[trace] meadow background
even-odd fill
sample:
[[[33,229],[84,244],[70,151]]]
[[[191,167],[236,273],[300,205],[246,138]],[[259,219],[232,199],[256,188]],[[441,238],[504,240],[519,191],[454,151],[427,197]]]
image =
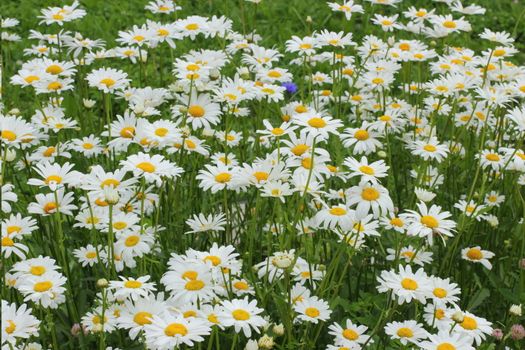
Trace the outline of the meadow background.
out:
[[[322,28],[337,31],[343,30],[354,33],[353,40],[357,42],[366,34],[374,33],[383,38],[381,30],[370,25],[370,4],[364,4],[365,14],[357,15],[350,24],[328,8],[325,1],[309,0],[263,0],[256,13],[246,10],[255,8],[243,0],[177,1],[183,9],[177,16],[182,17],[193,14],[204,16],[224,15],[234,20],[234,28],[240,32],[248,31],[255,27],[262,36],[261,46],[277,48],[283,52],[284,43],[293,35],[302,37]],[[518,269],[517,258],[522,252],[523,233],[516,219],[522,215],[520,199],[516,196],[509,198],[505,205],[497,209],[501,224],[496,228],[492,228],[486,223],[473,223],[478,231],[488,235],[487,242],[497,255],[494,269],[490,271],[477,269],[460,261],[458,250],[457,262],[451,263],[444,268],[454,280],[464,287],[462,294],[463,307],[490,320],[505,322],[509,304],[520,304],[525,298],[523,275]],[[132,25],[145,23],[146,19],[159,20],[155,16],[144,10],[145,0],[80,0],[81,6],[87,10],[87,15],[81,20],[65,24],[64,29],[81,32],[86,37],[105,40],[108,48],[116,46],[117,31],[129,29]],[[465,1],[464,6],[474,3],[487,8],[487,13],[482,16],[468,16],[474,30],[470,33],[456,34],[447,39],[447,44],[470,47],[478,53],[487,48],[478,37],[485,27],[497,31],[508,31],[515,39],[515,46],[521,52],[510,60],[523,66],[525,59],[525,0],[479,0],[471,2]],[[342,286],[336,305],[340,308],[333,317],[338,318],[337,312],[343,312],[356,315],[354,320],[364,324],[373,324],[384,303],[384,296],[376,294],[374,272],[370,275],[358,273],[351,275],[349,280],[358,280],[357,286]],[[7,109],[17,108],[30,116],[35,109],[33,92],[7,84],[8,79],[19,69],[23,60],[22,51],[28,45],[22,41],[3,47],[3,101]],[[19,19],[22,23],[13,30],[24,38],[32,28],[47,33],[49,28],[38,24],[37,17],[42,7],[61,5],[58,1],[3,0],[0,5],[0,15]],[[186,193],[187,197],[181,192],[179,200],[187,200],[187,206],[161,215],[173,215],[176,219],[167,216],[168,229],[181,231],[188,213],[196,213],[216,203],[209,194]],[[451,193],[447,210],[453,209],[452,198],[469,190],[463,187],[473,175],[467,170],[474,164],[464,164],[458,173],[457,183],[447,180],[441,189]],[[81,315],[88,310],[95,291],[93,278],[80,275],[74,285],[80,286],[77,296],[79,301],[86,301],[85,305],[79,304]],[[433,6],[438,8],[446,5],[425,1],[408,0],[403,2],[396,11],[389,7],[376,9],[376,13],[400,13],[410,6]],[[162,79],[173,79],[167,67],[161,73],[164,77],[153,71],[150,66],[148,86],[161,86]],[[82,112],[74,98],[67,97],[65,103],[67,109],[76,120]],[[203,39],[198,39],[194,42],[178,44],[177,52],[186,53],[190,47],[198,48]],[[402,165],[399,157],[392,170],[401,174],[408,171],[408,165]],[[259,218],[262,222],[273,215],[272,207],[266,203],[266,213]],[[73,246],[78,246],[83,239],[75,235],[72,228],[70,240]],[[126,69],[133,81],[138,81],[138,69]],[[360,264],[359,256],[354,256],[355,271],[368,267]],[[194,245],[193,238],[186,237],[180,248]],[[258,263],[265,253],[256,252],[251,259]],[[123,63],[119,60],[102,65],[118,67]],[[343,156],[334,150],[334,158],[341,160]],[[435,268],[441,270],[440,262],[434,261]],[[100,97],[91,90],[90,97],[95,98]],[[32,200],[30,192],[26,192],[28,202]],[[349,303],[348,298],[361,301]],[[444,44],[437,39],[436,46]],[[81,131],[75,136],[87,134]],[[97,110],[89,117],[94,118]],[[123,112],[116,107],[116,113]],[[308,15],[313,21],[307,21]]]

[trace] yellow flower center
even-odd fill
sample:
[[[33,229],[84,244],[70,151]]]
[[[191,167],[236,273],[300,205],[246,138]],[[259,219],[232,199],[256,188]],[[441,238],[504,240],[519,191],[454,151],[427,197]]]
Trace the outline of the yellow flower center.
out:
[[[352,329],[344,329],[342,334],[345,339],[353,341],[357,340],[359,338],[359,334],[355,331]]]
[[[155,130],[155,135],[161,137],[165,137],[168,133],[168,129],[166,128],[160,127]]]
[[[301,144],[294,146],[291,150],[292,153],[297,156],[300,156],[306,152],[309,148],[309,146],[305,144]]]
[[[146,38],[144,36],[140,35],[136,35],[132,38],[136,41],[141,42]]]
[[[55,91],[61,89],[63,85],[60,82],[56,81],[48,84],[47,89],[50,90]]]
[[[16,324],[11,320],[7,320],[8,325],[9,326],[5,328],[5,332],[9,334],[12,334],[16,329]]]
[[[148,162],[142,162],[138,164],[137,163],[136,167],[141,170],[148,173],[153,173],[156,169],[154,165],[152,163]]]
[[[22,227],[14,225],[10,226],[7,226],[7,232],[8,234],[17,233],[21,231],[22,229]]]
[[[210,256],[205,257],[204,260],[206,262],[208,261],[212,263],[213,266],[218,266],[221,262],[221,258],[217,256],[210,255]]]
[[[1,138],[5,139],[9,141],[14,141],[16,139],[17,135],[13,132],[9,130],[2,130],[1,133]]]
[[[423,149],[428,152],[435,152],[437,148],[434,145],[428,144],[424,146]]]
[[[398,329],[397,334],[399,337],[406,338],[410,338],[414,335],[413,331],[410,328],[404,327]]]
[[[30,76],[27,76],[23,79],[29,84],[33,83],[32,82],[40,80],[41,79],[37,76],[33,75],[28,75]]]
[[[107,186],[113,186],[115,188],[121,183],[117,180],[112,178],[109,178],[103,181],[102,182],[100,187],[103,188]]]
[[[50,281],[45,281],[41,282],[38,282],[34,284],[33,289],[36,292],[41,292],[39,293],[45,292],[52,288],[53,287],[53,283]]]
[[[48,202],[50,203],[46,203],[43,208],[44,212],[49,214],[50,213],[56,209],[57,209],[58,206],[57,205],[55,202]]]
[[[204,108],[199,105],[193,105],[189,107],[188,112],[192,117],[196,118],[200,118],[204,116],[205,112]]]
[[[271,130],[271,133],[276,136],[279,136],[283,134],[284,133],[284,129],[280,128],[281,127],[276,127]]]
[[[185,29],[190,30],[197,30],[199,29],[199,25],[195,23],[190,23],[185,26]]]
[[[403,225],[403,221],[399,218],[395,217],[390,220],[390,224],[397,227],[402,227]]]
[[[363,189],[361,195],[362,199],[366,200],[367,201],[372,201],[376,200],[380,197],[380,193],[375,189],[371,187],[367,187]]]
[[[182,324],[178,323],[171,323],[164,329],[164,333],[165,335],[170,337],[181,336],[185,336],[188,332],[188,331],[187,327]]]
[[[476,248],[471,248],[467,251],[466,255],[469,259],[474,260],[479,260],[483,258],[483,255],[480,249]]]
[[[105,78],[100,81],[100,84],[107,85],[105,86],[109,88],[112,87],[114,84],[115,86],[116,81],[110,78]]]
[[[433,229],[438,227],[439,225],[439,224],[438,220],[431,216],[427,215],[423,216],[422,216],[420,220],[421,223],[429,228]]]
[[[321,118],[317,117],[315,117],[308,120],[308,125],[315,128],[323,128],[327,125],[326,121]]]
[[[56,175],[51,175],[47,177],[44,182],[47,184],[48,184],[53,181],[58,184],[60,184],[62,182],[62,178],[60,176]]]
[[[245,321],[249,319],[250,319],[250,313],[245,310],[241,309],[237,309],[232,312],[233,319],[240,321]]]
[[[96,252],[92,251],[88,252],[85,255],[86,258],[88,259],[92,259],[96,258],[97,255]]]
[[[269,173],[261,171],[256,171],[258,172],[253,173],[253,175],[257,180],[258,182],[265,181],[269,178]]]
[[[268,76],[272,78],[279,78],[283,75],[278,71],[273,70],[268,72]]]
[[[363,173],[369,175],[374,175],[375,173],[374,169],[372,167],[365,165],[363,165],[359,167],[359,170]]]
[[[233,176],[229,173],[223,172],[224,173],[220,173],[215,176],[215,181],[219,183],[226,183],[230,181],[232,177]]]
[[[140,288],[142,286],[142,282],[134,280],[129,280],[125,282],[124,285],[126,288],[135,289]]]
[[[147,312],[139,312],[133,317],[134,322],[142,326],[147,324],[151,324],[152,323],[151,319],[153,315],[151,313]]]
[[[120,134],[121,137],[126,138],[133,138],[133,137],[135,133],[135,128],[130,126],[129,127],[125,127],[121,129]]]
[[[446,290],[442,288],[435,288],[433,291],[434,296],[438,297],[439,298],[445,298],[447,295],[448,294]]]
[[[185,288],[187,290],[194,291],[201,290],[203,287],[204,289],[205,284],[202,280],[194,279],[196,280],[191,280],[186,283]]]
[[[313,164],[312,163],[312,159],[309,157],[305,157],[307,158],[302,159],[301,164],[305,169],[309,169],[311,168]]]
[[[462,328],[466,329],[467,330],[474,330],[478,328],[476,320],[473,318],[468,316],[464,316],[464,319],[462,323],[460,324]]]
[[[378,85],[384,83],[384,79],[378,77],[373,79],[372,78],[372,83]]]
[[[354,136],[357,140],[362,141],[367,140],[369,138],[369,134],[367,130],[364,130],[360,129],[355,132]]]
[[[169,31],[165,29],[162,28],[157,30],[157,34],[160,36],[165,36],[169,35]]]
[[[182,276],[183,279],[192,280],[196,280],[198,276],[198,274],[197,272],[192,270],[187,270],[189,271],[185,271]]]
[[[418,288],[418,284],[415,280],[408,278],[404,278],[401,282],[402,287],[407,290],[415,290]]]
[[[331,215],[340,216],[345,215],[347,211],[343,208],[339,207],[332,207],[329,211]]]
[[[246,282],[242,281],[238,281],[233,284],[234,288],[238,289],[239,290],[247,290],[249,289],[249,285]]]
[[[458,26],[457,25],[454,21],[450,20],[446,20],[448,21],[444,21],[443,24],[444,27],[450,29],[454,29]]]
[[[485,156],[485,157],[487,160],[496,162],[500,160],[500,158],[498,154],[492,153],[490,153]]]
[[[317,308],[313,307],[309,307],[305,309],[305,314],[310,317],[312,318],[316,318],[320,315],[320,311]]]
[[[135,235],[134,235],[127,237],[125,241],[125,245],[128,247],[132,247],[136,245],[140,240],[139,236]]]
[[[118,221],[118,222],[113,223],[113,228],[117,230],[122,230],[126,228],[128,226],[126,222],[122,221]]]
[[[454,345],[444,342],[446,343],[442,343],[437,346],[436,350],[456,350],[456,347]]]
[[[1,245],[6,247],[10,246],[8,247],[14,246],[14,242],[10,237],[6,236],[4,237],[2,237]]]
[[[46,272],[46,268],[43,266],[31,266],[29,272],[33,275],[40,276]]]
[[[51,65],[46,68],[46,72],[51,74],[55,75],[59,74],[63,72],[63,68],[57,65]]]

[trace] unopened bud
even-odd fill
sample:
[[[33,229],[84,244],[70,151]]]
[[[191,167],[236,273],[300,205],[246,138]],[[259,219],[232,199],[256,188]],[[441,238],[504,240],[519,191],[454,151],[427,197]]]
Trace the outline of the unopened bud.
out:
[[[87,99],[86,100],[84,97],[83,102],[84,107],[89,109],[93,107],[94,106],[96,102],[95,100]]]
[[[109,284],[108,280],[104,278],[100,278],[102,279],[97,280],[97,287],[102,288],[106,288]]]
[[[312,17],[311,16],[307,16],[305,21],[308,23],[312,23],[313,21]]]
[[[509,313],[515,316],[521,317],[522,315],[522,308],[521,304],[519,305],[511,305],[510,310],[509,308]]]
[[[106,202],[111,205],[117,204],[119,202],[120,198],[118,191],[112,186],[105,186],[103,190],[105,199]]]
[[[15,108],[11,109],[8,113],[8,114],[13,115],[15,116],[20,115],[20,110],[18,108]]]
[[[246,80],[250,78],[250,73],[248,69],[249,68],[244,67],[240,67],[238,70],[239,74],[241,77],[241,78]]]
[[[385,158],[387,157],[387,153],[384,151],[378,151],[377,155],[381,158]]]
[[[16,151],[8,148],[6,154],[5,153],[5,158],[6,162],[12,162],[16,157]]]
[[[283,324],[278,324],[273,326],[272,330],[275,335],[280,336],[284,335],[284,328]]]
[[[257,341],[250,339],[247,343],[244,349],[247,350],[258,350],[259,348]]]
[[[451,318],[453,318],[451,319],[457,323],[462,323],[464,320],[464,315],[461,311],[457,311],[455,312],[454,312]]]
[[[273,337],[271,337],[267,335],[263,335],[259,340],[258,343],[259,347],[263,349],[271,349],[273,348],[275,343],[274,342]]]

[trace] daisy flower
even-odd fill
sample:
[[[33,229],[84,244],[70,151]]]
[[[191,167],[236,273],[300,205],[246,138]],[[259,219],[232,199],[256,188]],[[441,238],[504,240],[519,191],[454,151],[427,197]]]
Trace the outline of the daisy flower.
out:
[[[356,176],[360,176],[360,180],[374,183],[378,183],[378,178],[387,177],[389,167],[388,167],[383,160],[379,160],[375,162],[369,164],[369,163],[366,157],[361,157],[361,160],[359,161],[355,158],[351,157],[347,157],[344,162],[344,165],[348,167],[350,171],[348,178],[351,178]]]
[[[62,303],[65,302],[65,294],[66,288],[62,286],[66,283],[66,278],[61,273],[54,271],[50,271],[39,276],[37,275],[28,275],[22,280],[18,289],[25,296],[24,301],[31,301],[45,308],[49,307],[55,309]]]
[[[408,343],[417,344],[423,339],[427,338],[428,334],[426,330],[424,329],[422,324],[417,323],[417,321],[411,320],[400,322],[395,321],[390,323],[387,323],[385,327],[385,333],[393,339],[399,340],[403,345],[407,345]]]
[[[355,212],[357,218],[363,218],[371,211],[372,211],[374,219],[394,211],[394,206],[387,189],[380,185],[375,183],[362,182],[358,185],[350,188],[347,193],[347,205],[351,206],[357,204]]]
[[[427,142],[423,141],[416,141],[411,144],[412,154],[413,154],[422,158],[425,160],[435,160],[439,163],[445,158],[446,158],[449,152],[449,148],[444,144],[440,144],[436,137],[431,137]]]
[[[354,324],[351,320],[347,320],[344,328],[340,325],[338,323],[334,323],[329,326],[329,334],[335,337],[335,344],[343,347],[347,347],[351,349],[354,347],[356,348],[361,348],[362,344],[373,342],[374,341],[369,341],[369,337],[364,333],[368,330],[367,326]]]
[[[160,350],[170,350],[185,345],[189,347],[193,347],[195,343],[199,343],[204,341],[204,336],[211,334],[211,328],[206,320],[195,318],[187,319],[181,314],[175,315],[166,313],[161,316],[153,315],[151,319],[151,324],[146,324],[144,328],[145,341],[148,347]]]
[[[293,306],[294,310],[297,314],[297,319],[302,321],[311,322],[316,324],[320,321],[327,321],[330,317],[331,311],[327,302],[315,296],[311,297],[303,298],[303,300],[297,303]]]
[[[360,5],[355,4],[353,0],[343,0],[342,4],[335,2],[329,2],[328,5],[334,12],[340,12],[344,13],[346,20],[350,20],[352,16],[352,14],[357,13],[363,13],[364,11],[362,6]]]
[[[258,333],[260,332],[260,328],[265,326],[267,323],[260,315],[264,310],[257,307],[257,301],[255,300],[249,301],[247,296],[243,299],[222,300],[221,309],[217,316],[221,324],[227,327],[233,326],[237,334],[242,330],[246,337],[251,337],[252,332],[252,328]]]
[[[432,257],[433,253],[432,252],[428,252],[421,250],[417,250],[410,245],[405,247],[404,247],[399,250],[399,254],[396,253],[396,250],[387,247],[387,252],[389,255],[385,258],[389,261],[393,261],[396,259],[396,255],[400,259],[405,261],[407,263],[413,263],[422,266],[429,263],[433,261]]]
[[[23,338],[27,343],[27,339],[33,336],[38,336],[40,323],[38,319],[32,315],[32,309],[27,307],[25,303],[21,304],[21,306],[17,308],[16,302],[11,304],[6,300],[2,300],[2,304],[1,308],[2,312],[2,346],[7,346],[7,348],[15,348],[17,341]]]
[[[339,135],[337,129],[343,126],[341,121],[313,110],[308,112],[295,115],[292,120],[292,122],[302,127],[307,133],[319,138],[319,140],[324,140],[329,138],[329,134]]]
[[[416,300],[426,305],[426,299],[431,288],[431,283],[423,268],[418,269],[414,274],[410,265],[405,266],[399,265],[399,272],[392,271],[382,271],[380,276],[376,278],[380,284],[377,288],[380,293],[384,293],[391,290],[397,297],[399,304],[409,303],[413,300]]]
[[[142,297],[147,297],[148,295],[156,290],[154,282],[148,282],[151,276],[147,275],[146,276],[142,276],[136,279],[120,276],[121,281],[116,280],[109,282],[109,288],[113,290],[115,298],[129,298],[132,300],[136,300]]]
[[[461,254],[462,258],[465,260],[476,263],[480,263],[486,268],[490,270],[492,269],[492,265],[489,260],[496,255],[494,253],[486,250],[482,250],[478,245],[474,247],[466,248],[462,249]]]
[[[224,225],[226,224],[225,215],[222,213],[216,214],[210,214],[206,217],[202,212],[197,215],[193,215],[193,217],[186,220],[186,224],[190,227],[191,230],[185,232],[186,234],[193,233],[212,231],[224,231]]]
[[[457,325],[460,327],[454,328],[454,333],[464,334],[467,338],[474,339],[475,345],[481,345],[484,340],[486,339],[487,335],[491,335],[493,330],[492,323],[483,318],[474,315],[474,314],[465,311],[463,314],[463,321]]]
[[[417,206],[419,211],[408,210],[408,212],[400,215],[402,219],[407,221],[407,234],[411,236],[427,237],[429,244],[433,245],[433,238],[434,234],[439,234],[437,235],[452,237],[456,224],[454,221],[448,219],[452,215],[446,211],[442,211],[441,207],[433,204],[429,209],[424,202],[420,202]]]
[[[141,152],[139,153],[128,156],[126,160],[121,161],[121,164],[124,170],[133,172],[136,177],[143,177],[147,183],[155,182],[159,185],[162,181],[162,177],[178,177],[183,172],[182,168],[176,166],[167,160],[161,155],[152,155]]]
[[[471,338],[463,336],[462,334],[456,333],[451,334],[447,331],[441,331],[437,334],[429,334],[428,337],[429,340],[420,342],[418,346],[424,350],[440,350],[444,349],[463,350],[474,350],[476,349],[472,346],[472,342]]]
[[[131,80],[127,79],[128,76],[125,72],[111,68],[100,68],[93,71],[87,75],[86,79],[90,87],[94,87],[106,93],[112,93],[117,90],[121,90],[127,87],[130,81]]]
[[[74,201],[74,194],[70,192],[64,194],[64,188],[59,188],[53,193],[42,194],[40,193],[36,195],[36,201],[29,204],[28,208],[28,212],[33,214],[37,214],[45,216],[51,215],[57,212],[57,211],[63,214],[68,216],[73,215],[72,210],[76,210],[77,206],[71,203]]]
[[[212,193],[215,193],[221,190],[226,189],[236,189],[239,182],[239,180],[237,177],[238,172],[235,168],[231,168],[221,163],[220,163],[215,166],[213,165],[205,165],[206,170],[202,169],[199,172],[196,179],[200,181],[200,185],[199,186],[205,190],[211,190]]]
[[[372,153],[381,148],[382,144],[377,138],[380,134],[376,131],[372,130],[367,122],[364,122],[361,128],[347,128],[341,136],[343,142],[343,146],[348,147],[353,147],[353,154],[363,154],[367,155]]]
[[[31,178],[26,182],[30,185],[43,187],[44,186],[56,186],[60,187],[66,185],[74,185],[78,183],[80,173],[76,171],[71,171],[74,165],[67,162],[62,165],[55,163],[51,164],[50,162],[46,161],[45,162],[37,163],[34,167],[34,171],[43,179]]]

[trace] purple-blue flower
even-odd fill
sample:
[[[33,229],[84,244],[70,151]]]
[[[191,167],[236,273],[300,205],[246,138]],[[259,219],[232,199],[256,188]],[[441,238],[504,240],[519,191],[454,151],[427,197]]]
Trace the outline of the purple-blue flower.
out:
[[[298,88],[296,84],[292,82],[285,82],[281,84],[286,90],[287,93],[292,94],[296,93],[298,90]]]

